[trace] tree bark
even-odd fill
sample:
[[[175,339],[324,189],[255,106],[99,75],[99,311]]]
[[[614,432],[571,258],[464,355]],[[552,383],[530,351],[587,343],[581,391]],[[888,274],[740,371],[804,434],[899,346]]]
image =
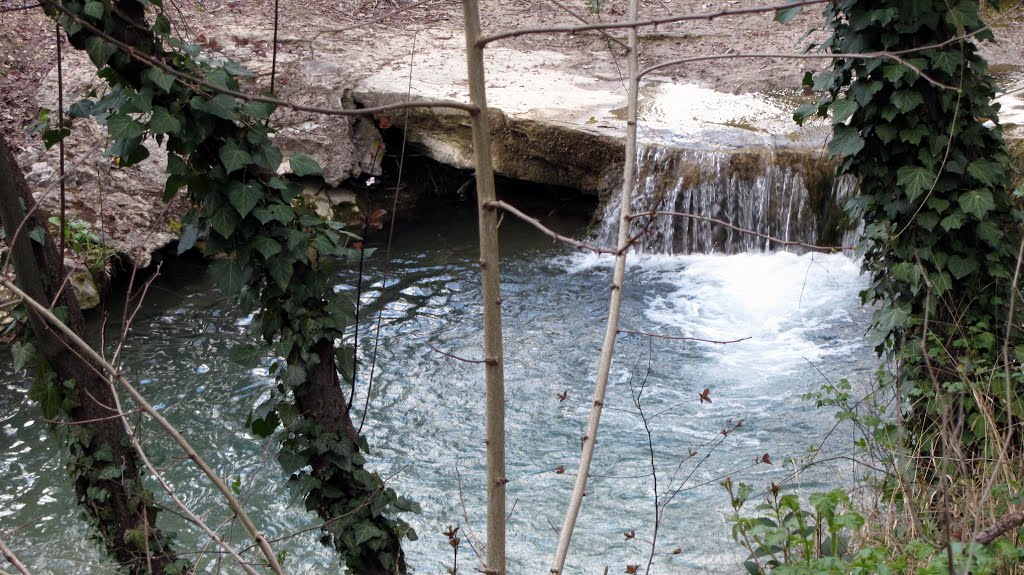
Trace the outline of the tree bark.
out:
[[[178,567],[175,552],[164,544],[162,534],[155,528],[156,510],[151,504],[151,494],[143,487],[138,460],[114,407],[113,390],[100,369],[73,351],[57,333],[50,329],[44,319],[28,307],[28,317],[39,352],[54,375],[53,387],[65,396],[66,416],[75,423],[60,435],[71,452],[69,467],[78,500],[92,518],[107,551],[127,572],[135,574],[188,572],[190,567]],[[43,234],[44,241],[38,242],[28,236],[31,230],[45,229],[43,216],[33,208],[35,203],[27,184],[4,138],[0,134],[0,215],[11,247],[11,257],[17,277],[17,284],[35,300],[53,303],[53,307],[65,311],[67,325],[78,335],[84,337],[86,331],[84,318],[70,284],[66,282],[63,261],[50,235]]]

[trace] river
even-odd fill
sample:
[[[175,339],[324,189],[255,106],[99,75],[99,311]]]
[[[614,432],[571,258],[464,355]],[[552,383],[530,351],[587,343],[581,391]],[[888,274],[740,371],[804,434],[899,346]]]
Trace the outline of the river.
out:
[[[649,420],[661,502],[672,495],[661,522],[654,573],[738,573],[745,553],[729,536],[727,496],[718,481],[727,476],[764,488],[793,474],[787,459],[803,460],[835,423],[831,413],[800,399],[801,394],[845,376],[866,382],[876,362],[863,334],[871,316],[856,296],[865,283],[857,263],[845,256],[777,252],[728,255],[631,255],[622,319],[624,329],[737,343],[721,344],[620,335],[594,469],[565,573],[621,573],[626,563],[645,563],[655,515],[648,437],[630,391],[644,385],[641,405]],[[473,214],[460,208],[397,236],[388,285],[382,285],[383,248],[368,263],[360,339],[361,374],[357,406],[365,400],[374,314],[383,305],[378,357],[365,428],[372,448],[371,463],[401,493],[421,503],[424,513],[407,517],[421,537],[406,547],[410,564],[418,573],[445,573],[453,554],[442,531],[451,524],[483,533],[483,377],[480,365],[456,360],[435,350],[470,359],[481,356],[481,316]],[[571,485],[586,420],[606,313],[612,258],[575,253],[506,218],[501,227],[507,394],[510,573],[546,573]],[[289,491],[273,458],[273,444],[259,441],[243,426],[247,415],[273,385],[269,356],[254,370],[230,362],[227,351],[247,341],[251,312],[233,307],[210,286],[201,265],[182,260],[171,275],[154,285],[130,332],[125,354],[126,372],[225,478],[237,481],[259,525],[275,538],[317,523]],[[106,573],[114,571],[87,540],[88,530],[72,500],[55,442],[26,396],[27,377],[0,364],[0,533],[35,573]],[[148,424],[143,435],[180,495],[218,525],[228,517],[214,492]],[[290,573],[329,573],[338,563],[310,531],[278,543]],[[799,474],[788,483],[801,493],[824,489],[851,476],[848,465],[822,465]],[[181,532],[182,549],[193,548],[198,538],[172,517],[167,527]],[[458,572],[471,573],[475,564],[464,534]],[[850,434],[843,430],[823,452],[852,450]],[[565,232],[578,233],[585,222],[577,217],[552,223]],[[220,561],[211,546],[201,557],[204,571],[215,572]],[[352,292],[353,269],[340,270],[337,290]],[[239,526],[223,527],[239,545],[246,545]],[[740,420],[744,425],[724,438],[720,432]],[[773,464],[753,464],[767,452]],[[707,387],[711,403],[697,399]],[[236,572],[225,560],[222,572]]]

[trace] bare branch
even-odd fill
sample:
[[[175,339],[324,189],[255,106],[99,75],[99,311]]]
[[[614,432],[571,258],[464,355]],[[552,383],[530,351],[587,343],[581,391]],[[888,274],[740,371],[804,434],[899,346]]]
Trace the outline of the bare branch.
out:
[[[500,208],[508,212],[534,227],[549,237],[577,248],[592,251],[596,253],[617,255],[621,250],[616,249],[604,248],[561,235],[546,227],[536,219],[529,216],[519,210],[513,206],[501,200],[496,200],[484,204],[489,207]]]
[[[253,539],[257,542],[275,573],[284,575],[275,555],[266,538],[258,529],[228,487],[219,476],[198,454],[181,433],[160,414],[116,368],[102,358],[99,354],[42,304],[30,297],[11,281],[0,277],[0,284],[22,298],[25,303],[53,325],[56,330],[71,341],[79,351],[107,373],[125,389],[142,411],[154,419],[172,438],[187,455],[204,473],[223,495],[229,506],[238,516],[243,526]]]
[[[0,552],[7,561],[12,564],[17,571],[23,575],[32,575],[30,571],[24,566],[10,548],[6,545],[2,539],[0,539]]]
[[[1018,510],[1008,513],[995,521],[992,526],[976,534],[972,539],[975,543],[986,544],[991,543],[1004,534],[1024,524],[1024,509],[1018,509]]]
[[[435,352],[450,358],[463,362],[473,364],[482,364],[486,363],[486,360],[477,360],[465,358],[456,355],[439,349],[433,345],[428,346]]]
[[[196,88],[201,87],[216,93],[225,94],[246,102],[261,102],[294,110],[328,115],[347,116],[361,116],[408,108],[444,108],[461,110],[475,116],[480,109],[471,104],[440,101],[403,102],[367,108],[351,109],[311,106],[271,97],[246,93],[221,87],[199,78],[181,72],[153,57],[143,53],[107,34],[52,0],[46,0],[46,4],[63,13],[87,30],[117,47],[135,60],[160,69],[176,78],[179,82]]]
[[[689,14],[640,20],[634,18],[624,22],[615,22],[570,26],[554,26],[518,29],[493,34],[481,37],[476,43],[482,46],[498,40],[532,34],[561,33],[573,33],[596,30],[623,29],[630,29],[635,30],[641,27],[653,26],[684,21],[712,20],[726,16],[753,14],[769,12],[773,12],[779,9],[813,5],[826,3],[828,0],[806,0],[797,2],[776,5],[728,10],[698,14]]]
[[[772,236],[737,226],[719,219],[684,212],[664,211],[651,211],[634,214],[629,218],[633,219],[645,217],[662,216],[685,217],[719,225],[732,229],[741,233],[751,235],[765,239],[783,246],[801,247],[812,250],[832,253],[854,249],[853,247],[841,246],[820,246],[803,242],[779,239]]]

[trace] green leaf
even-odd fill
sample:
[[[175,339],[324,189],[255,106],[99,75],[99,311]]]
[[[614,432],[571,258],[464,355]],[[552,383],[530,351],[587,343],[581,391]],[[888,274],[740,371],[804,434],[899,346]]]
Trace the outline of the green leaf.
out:
[[[255,207],[262,196],[262,191],[258,184],[252,183],[243,184],[237,181],[232,183],[228,190],[230,204],[235,207],[239,214],[243,218]]]
[[[963,225],[965,218],[963,212],[957,211],[942,219],[940,223],[941,227],[947,232],[958,229]]]
[[[209,272],[217,285],[227,294],[233,296],[239,293],[248,281],[252,273],[252,269],[244,265],[238,258],[232,258],[226,259],[213,262],[209,267]]]
[[[920,144],[923,137],[929,135],[930,131],[926,125],[922,123],[919,123],[910,128],[904,129],[899,132],[900,140],[915,146]]]
[[[84,7],[84,13],[89,16],[95,19],[102,19],[105,11],[103,3],[95,0],[89,0]]]
[[[962,57],[958,49],[956,52],[944,50],[934,54],[931,59],[931,67],[950,75],[954,74],[961,63]]]
[[[253,432],[257,435],[263,438],[268,437],[274,433],[278,426],[280,421],[275,411],[271,411],[263,418],[257,419],[253,419],[250,426]],[[282,450],[280,456],[287,452]]]
[[[293,260],[285,255],[278,255],[267,260],[266,264],[268,272],[272,278],[282,290],[287,290],[291,278],[293,273]]]
[[[192,248],[199,236],[200,232],[198,226],[187,224],[182,227],[181,235],[178,243],[177,252],[179,255]]]
[[[900,90],[893,93],[891,97],[892,104],[902,113],[908,113],[920,105],[924,102],[923,96],[919,92],[911,90]]]
[[[239,147],[234,140],[229,140],[219,148],[219,156],[228,174],[229,174],[253,162],[252,158],[248,152]]]
[[[18,340],[12,345],[11,350],[13,361],[13,367],[15,373],[19,372],[36,360],[36,350],[32,342],[25,342]]]
[[[278,459],[283,471],[286,475],[290,475],[299,469],[309,464],[309,462],[305,456],[288,449],[282,448],[278,456]]]
[[[28,234],[30,238],[36,243],[43,246],[46,242],[48,237],[48,233],[46,229],[42,226],[38,226],[31,229]]]
[[[299,177],[317,175],[323,173],[320,165],[312,158],[305,154],[300,153],[296,153],[289,156],[289,163],[292,173]]]
[[[153,109],[149,124],[151,131],[155,134],[170,134],[177,133],[181,128],[181,124],[179,120],[170,114],[166,108],[158,106]]]
[[[278,106],[271,103],[255,101],[251,101],[243,106],[243,113],[254,119],[261,120],[269,119]]]
[[[263,357],[264,353],[262,349],[250,344],[242,344],[231,348],[228,352],[228,356],[231,361],[245,368],[250,369],[255,368]]]
[[[890,124],[878,124],[875,128],[875,133],[882,142],[882,143],[887,144],[896,138],[898,134],[897,129]]]
[[[895,63],[891,64],[888,64],[883,67],[883,75],[888,82],[894,83],[898,82],[903,77],[905,73],[909,71],[909,68],[899,63]]]
[[[220,94],[211,99],[200,96],[193,97],[190,101],[190,107],[197,110],[207,112],[223,119],[233,121],[239,119],[237,101],[232,97],[225,94]]]
[[[384,536],[384,532],[368,521],[364,521],[357,524],[354,530],[355,544],[357,546],[361,545],[366,542],[376,538]]]
[[[979,264],[977,260],[973,258],[966,258],[958,255],[954,255],[949,258],[947,266],[951,274],[958,280],[963,278],[973,273],[979,268]]]
[[[108,118],[107,123],[108,133],[110,137],[116,140],[123,140],[141,137],[145,132],[145,126],[128,116],[122,114],[118,114]]]
[[[96,102],[90,99],[83,99],[72,105],[68,110],[68,116],[72,118],[83,118],[92,114]]]
[[[844,124],[855,113],[858,108],[857,103],[853,100],[846,98],[837,100],[831,105],[832,117],[831,121],[833,125],[840,124]]]
[[[233,207],[229,206],[222,206],[214,212],[210,219],[211,226],[224,238],[229,238],[236,228],[240,220],[239,215]]]
[[[261,167],[271,172],[276,172],[282,161],[283,157],[279,149],[273,143],[268,142],[255,147],[255,149],[252,153],[254,162]]]
[[[86,51],[94,65],[98,68],[103,68],[112,55],[117,52],[117,48],[113,45],[103,40],[96,36],[89,36],[86,41]]]
[[[167,73],[162,69],[154,67],[149,69],[146,74],[147,78],[159,87],[166,93],[170,92],[175,80],[174,76]]]
[[[44,131],[42,135],[43,142],[46,149],[49,149],[62,141],[71,134],[70,129],[65,128],[61,129],[52,129]]]
[[[776,10],[774,21],[784,24],[788,23],[798,15],[802,10],[804,6],[795,6],[797,7],[781,8]]]
[[[909,304],[904,303],[899,305],[883,307],[876,310],[873,317],[873,322],[881,333],[887,334],[895,330],[907,326],[910,318],[910,309]]]
[[[968,167],[968,172],[975,178],[987,186],[995,186],[1002,182],[1005,175],[1006,167],[1000,162],[983,158],[971,162]]]
[[[257,235],[251,242],[251,246],[258,251],[263,257],[265,261],[282,251],[281,245],[275,239],[262,235]]]
[[[987,213],[994,209],[995,205],[993,199],[992,193],[987,190],[982,189],[971,191],[961,195],[958,199],[958,203],[963,211],[974,216],[980,220],[984,218]]]
[[[998,247],[1002,245],[1002,241],[1004,234],[1000,229],[997,223],[990,220],[985,220],[978,223],[976,229],[977,236],[989,245],[993,247]]]
[[[935,177],[935,173],[926,168],[919,166],[902,166],[897,172],[897,184],[902,187],[909,200],[913,201],[925,191],[932,188]]]
[[[855,155],[863,149],[865,144],[864,140],[856,129],[843,125],[838,125],[834,127],[834,134],[828,145],[829,153],[834,156],[850,156]]]
[[[821,71],[813,75],[812,91],[826,91],[831,89],[835,82],[837,76],[833,72],[826,70],[825,71]]]
[[[273,204],[261,207],[255,210],[254,214],[263,225],[272,220],[275,220],[283,224],[286,224],[293,220],[295,216],[294,211],[291,207],[283,204]]]

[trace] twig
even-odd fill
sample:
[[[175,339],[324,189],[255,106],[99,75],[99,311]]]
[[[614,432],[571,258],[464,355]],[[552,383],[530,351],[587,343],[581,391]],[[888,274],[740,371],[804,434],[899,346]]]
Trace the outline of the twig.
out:
[[[463,362],[473,364],[483,364],[487,363],[487,360],[477,360],[465,358],[461,357],[445,351],[441,350],[434,346],[435,345],[430,344],[429,347],[435,352],[450,358]]]
[[[47,308],[29,296],[9,280],[0,277],[0,284],[22,298],[25,303],[53,325],[56,330],[70,340],[82,353],[119,383],[128,393],[139,407],[157,422],[172,438],[187,455],[203,472],[223,495],[231,508],[238,516],[243,526],[253,539],[257,542],[274,572],[280,575],[284,575],[275,555],[266,538],[258,529],[227,486],[219,476],[198,454],[181,433],[162,416],[115,367],[106,361],[90,346],[61,321]]]
[[[7,561],[12,564],[17,571],[23,575],[32,575],[30,571],[24,566],[10,548],[6,545],[2,539],[0,539],[0,552]]]
[[[645,217],[662,216],[683,217],[720,225],[744,234],[752,235],[785,246],[802,247],[812,250],[833,253],[845,250],[853,249],[852,247],[838,246],[820,246],[797,241],[784,240],[759,232],[740,227],[722,220],[705,216],[690,213],[670,211],[649,211],[632,215],[629,219],[635,219]]]
[[[1004,534],[1024,524],[1024,509],[1019,509],[1015,511],[1010,512],[996,520],[990,527],[974,535],[972,539],[975,543],[983,544],[987,544],[991,543]]]
[[[622,334],[639,335],[662,339],[673,340],[695,341],[699,342],[715,344],[729,344],[736,343],[748,340],[753,337],[749,336],[733,340],[723,341],[705,339],[693,337],[679,336],[672,336],[645,332],[619,328],[616,333]]]
[[[517,217],[540,231],[545,235],[559,241],[580,249],[592,251],[596,253],[616,255],[620,253],[619,249],[602,248],[594,245],[561,235],[546,227],[536,219],[529,216],[519,210],[513,206],[501,200],[488,202],[484,205],[491,207],[499,208]]]
[[[46,4],[61,12],[90,32],[119,48],[135,60],[160,69],[187,85],[201,87],[216,93],[225,94],[246,102],[261,102],[294,110],[328,115],[349,116],[365,116],[394,110],[412,108],[445,108],[461,110],[473,115],[479,113],[479,108],[471,104],[441,101],[402,102],[374,107],[354,109],[335,108],[305,105],[272,97],[246,93],[221,87],[199,78],[181,72],[153,57],[140,52],[131,46],[114,38],[52,0],[46,0]]]
[[[804,1],[768,6],[728,10],[699,14],[690,14],[640,20],[635,17],[630,17],[628,21],[570,26],[554,26],[517,29],[493,34],[481,37],[477,43],[482,46],[498,40],[532,34],[559,33],[573,33],[596,30],[623,29],[629,29],[634,32],[639,27],[655,26],[682,21],[711,20],[726,16],[762,13],[775,11],[779,9],[822,4],[828,0],[804,0]]]

